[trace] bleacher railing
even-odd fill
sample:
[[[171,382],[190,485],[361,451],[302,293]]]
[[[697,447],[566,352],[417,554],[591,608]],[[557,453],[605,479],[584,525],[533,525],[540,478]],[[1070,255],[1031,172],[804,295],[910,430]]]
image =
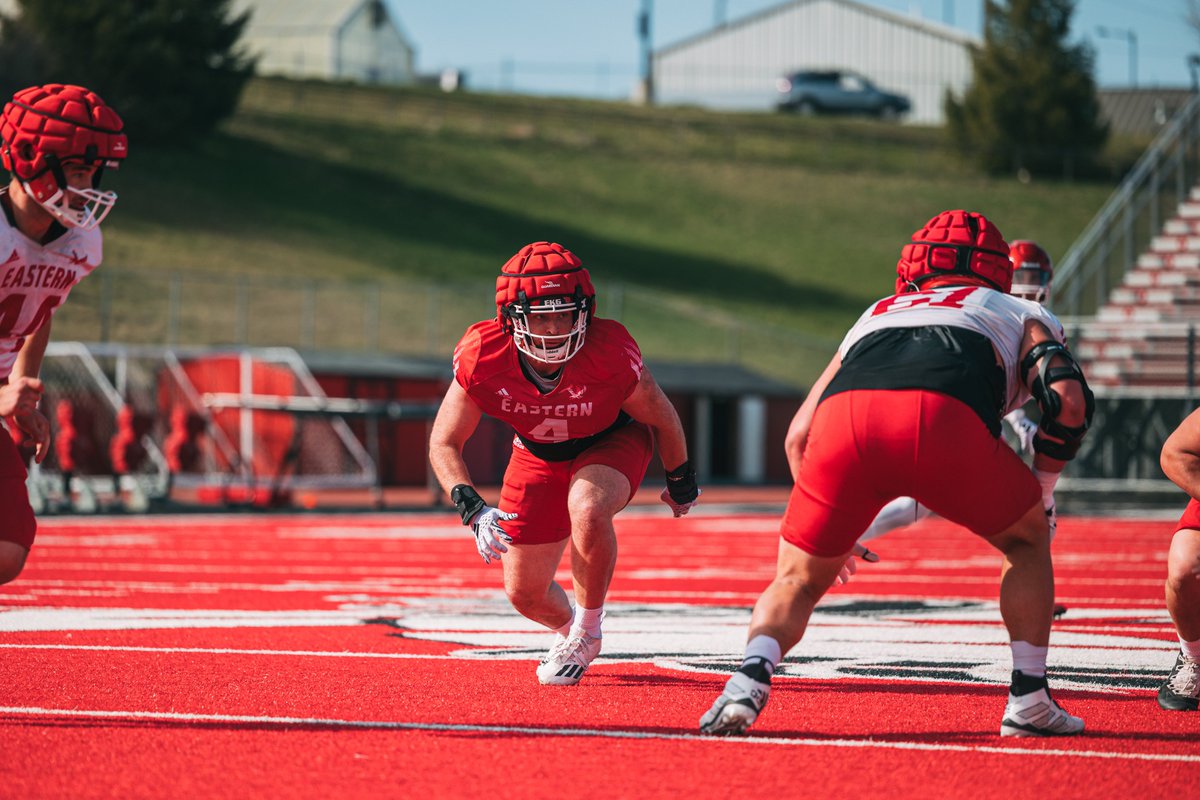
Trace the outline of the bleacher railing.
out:
[[[1200,97],[1200,93],[1193,95],[1164,128],[1056,267],[1054,309],[1060,316],[1092,316],[1107,300],[1110,292],[1135,265],[1139,254],[1146,251],[1153,237],[1160,233],[1165,219],[1184,201],[1200,175]]]

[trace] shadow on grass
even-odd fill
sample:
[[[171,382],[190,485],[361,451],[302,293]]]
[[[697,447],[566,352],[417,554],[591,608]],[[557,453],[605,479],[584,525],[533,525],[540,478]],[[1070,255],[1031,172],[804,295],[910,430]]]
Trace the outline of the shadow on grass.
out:
[[[198,157],[167,151],[146,151],[137,166],[121,176],[122,212],[139,224],[203,236],[213,232],[285,242],[293,240],[340,258],[348,249],[389,269],[396,276],[453,282],[494,277],[508,257],[529,241],[556,240],[580,255],[598,281],[625,281],[665,293],[682,294],[718,306],[732,301],[771,305],[798,314],[806,310],[856,315],[864,304],[852,294],[792,283],[755,264],[717,256],[701,257],[625,242],[592,233],[584,226],[566,225],[415,186],[402,180],[402,169],[387,173],[297,153],[253,139],[220,132],[203,143]],[[466,272],[449,274],[444,264],[413,264],[411,248],[416,245],[455,251]],[[404,162],[404,136],[399,134],[380,140],[395,148],[398,162]],[[286,264],[263,265],[263,270],[285,273]],[[197,252],[197,269],[212,269]]]

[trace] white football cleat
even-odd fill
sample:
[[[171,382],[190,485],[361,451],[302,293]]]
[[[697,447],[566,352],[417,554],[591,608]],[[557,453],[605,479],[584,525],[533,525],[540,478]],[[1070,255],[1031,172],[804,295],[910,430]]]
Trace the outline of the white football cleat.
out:
[[[1084,731],[1084,720],[1068,713],[1050,697],[1046,679],[1028,676],[1019,671],[1014,671],[1000,733],[1001,736],[1027,737],[1076,735]]]
[[[569,637],[559,639],[536,669],[539,683],[546,685],[573,685],[579,682],[593,659],[599,654],[603,638],[590,636],[580,631],[571,633]]]
[[[700,720],[700,733],[714,735],[730,735],[743,733],[754,723],[769,699],[770,691],[770,684],[756,681],[740,671],[734,673],[727,682],[722,693],[709,711],[704,714]]]

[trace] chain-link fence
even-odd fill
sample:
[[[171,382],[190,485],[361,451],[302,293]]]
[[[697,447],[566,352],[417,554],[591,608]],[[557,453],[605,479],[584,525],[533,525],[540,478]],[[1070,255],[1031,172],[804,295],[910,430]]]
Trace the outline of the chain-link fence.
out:
[[[164,346],[291,347],[301,351],[426,357],[446,361],[464,330],[494,309],[494,287],[489,281],[464,284],[435,284],[407,281],[348,283],[308,280],[281,287],[275,278],[194,273],[164,273],[124,271],[105,267],[73,290],[71,301],[55,315],[55,340]],[[785,383],[803,387],[813,381],[836,349],[838,339],[814,336],[763,323],[748,324],[704,305],[626,284],[600,284],[603,315],[625,323],[650,361],[733,363]]]

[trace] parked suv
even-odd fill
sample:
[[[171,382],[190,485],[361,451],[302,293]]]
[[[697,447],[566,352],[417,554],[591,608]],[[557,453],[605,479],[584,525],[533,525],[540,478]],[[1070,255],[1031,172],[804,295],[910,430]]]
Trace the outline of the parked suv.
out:
[[[911,109],[910,100],[905,96],[880,90],[869,80],[863,76],[847,70],[805,70],[794,72],[777,80],[777,87],[780,98],[776,106],[778,110],[810,115],[819,113],[866,114],[885,119],[895,119]]]

